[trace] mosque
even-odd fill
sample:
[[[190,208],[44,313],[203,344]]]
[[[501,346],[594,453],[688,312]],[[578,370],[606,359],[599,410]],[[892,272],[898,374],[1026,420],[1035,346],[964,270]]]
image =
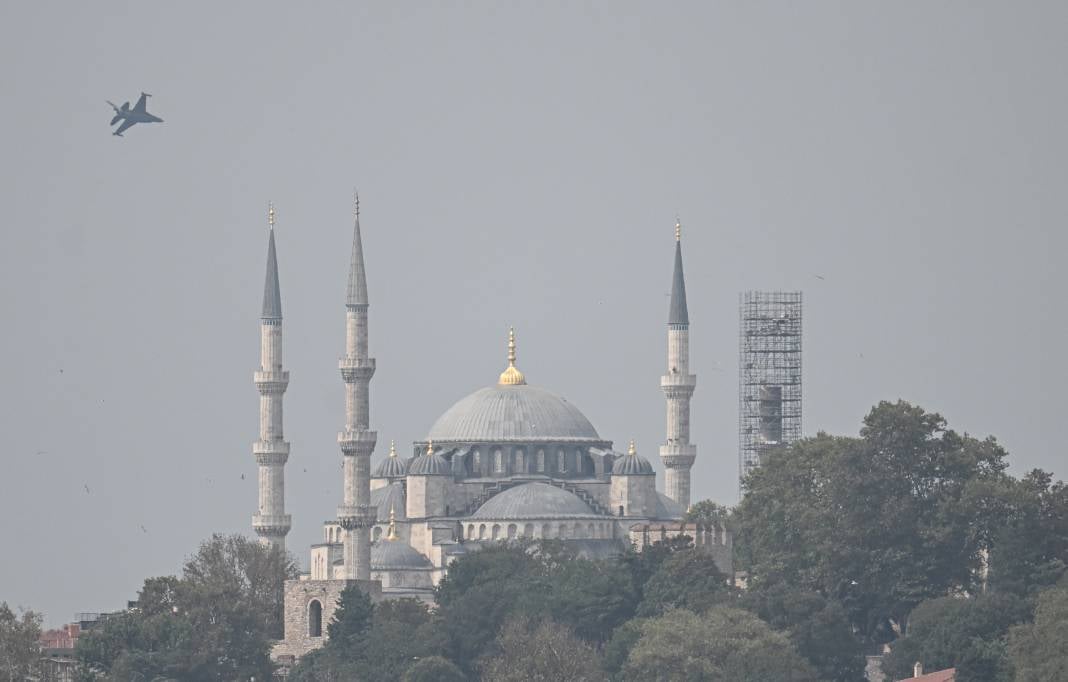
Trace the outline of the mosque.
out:
[[[581,556],[595,558],[618,555],[629,545],[639,549],[650,541],[685,533],[714,556],[723,571],[730,573],[731,538],[724,529],[698,527],[683,520],[690,501],[690,472],[697,450],[690,440],[690,402],[697,380],[689,370],[689,330],[680,229],[676,223],[674,265],[667,325],[667,373],[659,381],[667,402],[667,434],[659,452],[665,470],[664,493],[657,490],[654,468],[631,444],[621,453],[602,437],[578,407],[547,389],[530,385],[517,363],[515,333],[509,332],[507,364],[495,383],[471,393],[444,411],[425,436],[402,455],[393,444],[372,469],[371,460],[378,439],[369,422],[369,385],[377,367],[369,352],[368,294],[357,197],[345,306],[346,326],[345,352],[339,363],[345,391],[345,423],[338,436],[343,465],[343,496],[335,517],[323,524],[321,542],[310,547],[310,572],[285,584],[285,635],[271,653],[276,660],[287,663],[322,645],[341,590],[355,583],[376,600],[411,596],[433,603],[433,589],[452,561],[489,543],[526,538],[560,540]],[[263,543],[283,548],[292,522],[284,507],[284,467],[290,452],[282,429],[282,401],[289,375],[282,367],[282,311],[271,207],[265,287],[261,320],[261,367],[253,376],[260,395],[260,436],[252,448],[259,468],[259,508],[252,527]]]

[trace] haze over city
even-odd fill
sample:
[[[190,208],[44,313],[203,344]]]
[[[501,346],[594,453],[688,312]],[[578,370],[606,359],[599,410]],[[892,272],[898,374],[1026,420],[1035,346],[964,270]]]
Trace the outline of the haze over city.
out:
[[[621,450],[631,438],[662,475],[657,449],[664,437],[664,343],[676,216],[685,242],[692,368],[700,378],[693,400],[693,499],[732,504],[738,499],[738,292],[751,288],[804,291],[804,433],[854,434],[875,402],[902,398],[943,414],[956,430],[995,436],[1009,450],[1014,474],[1040,466],[1063,478],[1068,328],[1063,312],[1067,157],[1064,4],[946,3],[922,5],[646,4],[503,6],[192,6],[7,4],[0,8],[0,69],[5,97],[0,164],[6,244],[0,255],[5,386],[0,402],[7,451],[0,489],[3,600],[44,612],[47,625],[65,622],[76,612],[121,609],[147,576],[170,574],[211,532],[248,532],[256,504],[256,388],[268,201],[274,202],[289,384],[286,399],[288,545],[301,560],[339,504],[343,396],[336,362],[344,349],[344,299],[352,226],[352,191],[358,186],[370,300],[371,348],[378,367],[371,389],[377,463],[393,438],[405,453],[458,398],[494,381],[506,363],[507,330],[514,325],[525,379],[566,396]],[[143,89],[163,122],[110,136],[108,101],[134,101]]]

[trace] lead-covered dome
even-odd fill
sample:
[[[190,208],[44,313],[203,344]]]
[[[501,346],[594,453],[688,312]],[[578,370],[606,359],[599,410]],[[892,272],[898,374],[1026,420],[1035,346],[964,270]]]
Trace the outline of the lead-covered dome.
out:
[[[612,470],[612,475],[623,475],[627,476],[638,475],[654,475],[654,471],[652,466],[648,460],[637,454],[634,441],[630,441],[627,455],[619,458],[613,463]]]
[[[522,384],[508,385],[500,384],[478,390],[457,402],[438,418],[427,436],[435,442],[570,441],[601,441],[600,437],[592,425],[579,409],[560,396],[541,388]]]
[[[413,548],[407,543],[401,540],[382,539],[372,545],[371,549],[370,564],[372,570],[425,569],[432,568],[433,564],[428,558]]]
[[[487,501],[472,515],[472,519],[502,520],[549,519],[598,516],[590,506],[576,495],[560,488],[540,482],[532,482],[512,487],[494,496]]]

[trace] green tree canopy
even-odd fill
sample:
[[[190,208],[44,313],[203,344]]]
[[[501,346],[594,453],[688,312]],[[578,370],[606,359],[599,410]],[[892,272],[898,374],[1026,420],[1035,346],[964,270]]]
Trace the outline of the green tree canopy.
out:
[[[597,682],[608,679],[600,666],[600,659],[596,650],[576,636],[568,627],[548,621],[537,621],[521,616],[510,620],[504,625],[496,641],[498,654],[481,661],[479,665],[483,679],[498,682],[522,682],[539,681]]]
[[[180,679],[268,679],[273,667],[269,660],[270,641],[280,635],[282,612],[282,582],[298,575],[294,560],[277,549],[271,549],[240,536],[215,536],[201,545],[197,553],[186,563],[182,577],[147,578],[135,609],[109,618],[80,638],[75,652],[88,674],[123,680]]]
[[[732,591],[727,583],[727,577],[720,571],[711,554],[692,548],[675,552],[665,559],[644,585],[642,600],[637,609],[637,615],[645,617],[655,616],[676,608],[685,608],[700,613],[716,605],[723,604],[731,598]]]
[[[1046,590],[1039,594],[1033,623],[1015,626],[1010,632],[1008,648],[1016,673],[1016,680],[1023,682],[1054,682],[1068,679],[1068,580],[1062,580],[1060,587]]]
[[[912,672],[914,663],[920,660],[930,671],[956,667],[958,682],[1011,682],[1013,676],[1005,644],[1006,635],[1012,625],[1030,620],[1031,609],[1027,602],[1014,596],[992,593],[969,597],[944,597],[923,602],[911,613],[907,635],[894,642],[891,653],[884,657],[883,668],[893,679],[905,678]]]
[[[468,679],[458,667],[447,659],[440,656],[431,656],[421,659],[412,664],[406,671],[401,679],[401,682],[464,682]]]
[[[623,669],[625,680],[669,682],[695,680],[733,682],[766,682],[770,680],[786,682],[815,682],[815,673],[783,634],[772,631],[768,625],[747,611],[730,608],[714,608],[701,615],[681,609],[645,621],[640,625],[641,635],[631,650]]]
[[[21,682],[32,678],[38,673],[41,648],[39,642],[42,618],[39,614],[29,610],[23,611],[20,618],[5,602],[0,602],[0,682]]]
[[[893,628],[903,626],[910,611],[923,600],[947,594],[950,590],[974,588],[983,540],[974,528],[966,501],[971,484],[1000,478],[1005,467],[1005,451],[991,438],[980,440],[949,430],[941,416],[903,402],[882,402],[866,416],[859,438],[832,437],[825,434],[798,442],[785,451],[773,453],[745,479],[746,494],[736,511],[736,546],[750,573],[750,589],[758,591],[779,582],[840,602],[856,628],[868,641],[888,641],[894,638]]]

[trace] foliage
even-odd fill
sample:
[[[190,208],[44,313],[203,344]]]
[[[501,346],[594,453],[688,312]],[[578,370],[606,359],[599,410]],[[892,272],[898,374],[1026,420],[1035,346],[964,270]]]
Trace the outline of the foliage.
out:
[[[440,656],[430,656],[419,660],[409,667],[402,677],[400,682],[466,682],[467,678],[459,668],[447,659]]]
[[[813,665],[820,679],[826,682],[852,682],[863,680],[866,661],[863,646],[854,635],[847,616],[841,605],[812,592],[801,591],[779,584],[760,591],[751,591],[743,594],[739,603],[741,607],[751,611],[775,630],[785,634],[803,657]]]
[[[577,682],[594,682],[607,679],[599,664],[599,657],[595,649],[580,639],[567,627],[548,621],[534,621],[524,616],[507,621],[496,641],[498,653],[494,656],[481,661],[479,665],[483,679],[498,682],[527,682],[533,680],[565,680]]]
[[[814,682],[816,675],[783,634],[774,632],[762,621],[747,611],[730,608],[715,608],[702,615],[679,609],[645,621],[640,626],[641,636],[632,649],[623,668],[623,677],[628,680],[729,680],[733,682],[766,682],[770,680],[798,682]]]
[[[614,676],[620,672],[634,646],[641,637],[641,627],[645,620],[641,618],[634,618],[624,623],[613,632],[611,637],[604,647],[602,654],[602,666],[604,670]]]
[[[921,661],[930,671],[956,667],[959,682],[1012,682],[1012,673],[1005,646],[1005,638],[1010,626],[1030,620],[1030,608],[1027,603],[1013,596],[991,593],[968,598],[946,597],[925,601],[912,612],[906,636],[895,642],[890,653],[883,659],[883,669],[894,679],[907,677],[916,661]]]
[[[1043,591],[1038,596],[1034,622],[1013,627],[1009,636],[1008,649],[1016,671],[1016,679],[1022,682],[1053,682],[1068,679],[1068,591],[1068,580],[1061,580],[1061,586]]]
[[[999,478],[1005,467],[1005,451],[991,438],[980,440],[948,430],[942,417],[903,402],[881,403],[870,411],[858,439],[822,435],[796,443],[785,451],[773,453],[745,479],[746,496],[736,510],[739,547],[750,572],[750,588],[758,592],[778,582],[840,602],[861,637],[875,643],[894,639],[894,628],[905,626],[909,612],[923,600],[974,587],[982,543],[971,522],[968,490],[974,484]]]
[[[42,619],[41,615],[29,610],[23,611],[20,618],[5,602],[0,602],[0,682],[21,682],[34,676],[39,671],[40,647],[39,643]]]
[[[724,603],[731,597],[727,579],[719,569],[710,554],[693,550],[675,552],[666,558],[644,585],[642,600],[637,609],[637,614],[644,617],[655,616],[676,608],[687,608],[698,613],[703,612],[716,605]]]
[[[268,680],[273,667],[268,658],[271,640],[279,636],[282,619],[282,582],[297,576],[296,564],[278,549],[270,549],[240,536],[212,536],[185,565],[182,577],[147,578],[139,595],[138,608],[110,617],[80,638],[75,653],[90,675],[124,680],[177,679],[247,679],[253,676]]]

